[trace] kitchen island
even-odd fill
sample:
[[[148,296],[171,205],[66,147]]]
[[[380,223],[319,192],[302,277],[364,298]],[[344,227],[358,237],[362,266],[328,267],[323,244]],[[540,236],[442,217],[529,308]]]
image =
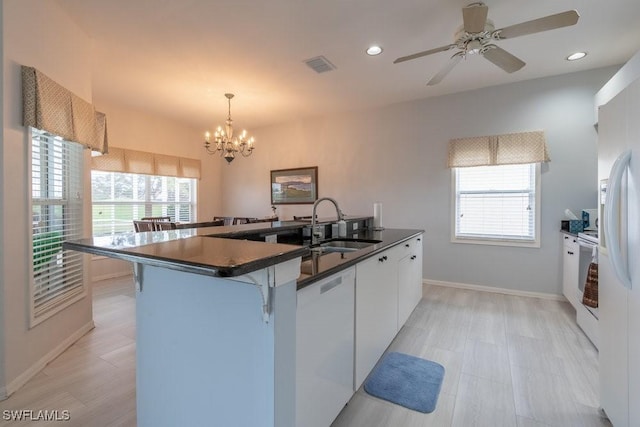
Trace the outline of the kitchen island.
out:
[[[330,276],[355,266],[368,259],[381,264],[389,248],[422,236],[419,230],[357,231],[348,237],[379,242],[366,248],[346,253],[317,253],[306,246],[256,241],[256,236],[275,236],[289,242],[307,224],[292,222],[276,222],[234,226],[152,232],[83,240],[65,244],[65,248],[131,261],[134,265],[136,288],[137,356],[136,364],[138,425],[221,425],[296,426],[296,391],[297,333],[297,293]],[[388,345],[387,338],[366,359],[371,360]],[[394,337],[401,325],[397,320],[398,296],[392,329]]]

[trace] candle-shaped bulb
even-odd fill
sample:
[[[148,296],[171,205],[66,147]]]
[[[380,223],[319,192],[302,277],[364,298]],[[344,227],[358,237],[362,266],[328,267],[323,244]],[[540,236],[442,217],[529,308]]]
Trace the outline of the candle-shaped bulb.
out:
[[[208,131],[206,132],[205,133],[205,140],[206,142],[210,142],[210,132]]]

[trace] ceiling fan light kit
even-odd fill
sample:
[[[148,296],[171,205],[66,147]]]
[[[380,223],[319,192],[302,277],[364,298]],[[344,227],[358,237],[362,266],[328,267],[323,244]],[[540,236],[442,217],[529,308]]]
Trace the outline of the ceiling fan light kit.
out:
[[[439,83],[455,66],[462,59],[471,54],[479,54],[506,72],[511,73],[519,70],[526,65],[525,62],[496,45],[495,42],[504,39],[508,39],[569,26],[576,24],[579,18],[578,11],[570,10],[499,29],[495,29],[494,23],[488,19],[488,6],[480,2],[470,4],[462,9],[463,23],[454,36],[455,41],[451,44],[395,59],[394,64],[453,49],[459,49],[445,65],[426,85],[430,86]]]

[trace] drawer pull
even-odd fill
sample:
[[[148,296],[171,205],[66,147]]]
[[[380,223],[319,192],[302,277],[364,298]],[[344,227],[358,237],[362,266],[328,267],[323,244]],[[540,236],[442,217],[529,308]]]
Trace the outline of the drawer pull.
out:
[[[409,244],[405,244],[405,248],[406,246],[407,248],[411,246]]]
[[[566,252],[570,255],[574,255],[574,252],[570,251],[568,251]]]

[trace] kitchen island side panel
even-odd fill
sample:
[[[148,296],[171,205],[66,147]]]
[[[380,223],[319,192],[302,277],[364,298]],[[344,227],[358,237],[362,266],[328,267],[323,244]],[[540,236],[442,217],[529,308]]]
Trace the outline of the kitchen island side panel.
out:
[[[295,297],[296,287],[295,280],[272,289],[271,312],[268,323],[264,321],[262,313],[263,300],[258,285],[145,265],[141,267],[142,291],[136,290],[137,342],[137,406],[139,426],[216,425],[275,426],[276,414],[281,426],[293,426],[295,407],[281,404],[295,395],[294,365],[278,359],[275,349],[280,345],[286,348],[295,346],[295,330],[275,320],[274,312],[284,318],[295,319]]]

